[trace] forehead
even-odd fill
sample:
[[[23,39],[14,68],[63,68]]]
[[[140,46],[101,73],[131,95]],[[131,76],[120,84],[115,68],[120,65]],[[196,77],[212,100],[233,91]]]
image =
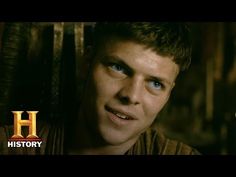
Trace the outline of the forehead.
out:
[[[159,55],[154,51],[151,49],[144,46],[144,45],[129,41],[110,41],[110,42],[105,43],[102,51],[100,51],[103,56],[106,56],[119,59],[127,65],[135,72],[146,75],[155,77],[159,77],[167,79],[170,82],[174,82],[175,79],[178,74],[179,70],[179,68],[177,64],[173,61],[171,57],[163,56]]]

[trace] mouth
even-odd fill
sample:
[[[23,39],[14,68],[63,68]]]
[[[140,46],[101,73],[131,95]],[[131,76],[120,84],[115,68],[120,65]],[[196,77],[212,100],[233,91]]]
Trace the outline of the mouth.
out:
[[[119,111],[114,109],[107,106],[105,106],[105,109],[109,112],[113,114],[118,118],[124,120],[136,120],[136,118],[134,116],[130,115],[131,114],[123,111]]]

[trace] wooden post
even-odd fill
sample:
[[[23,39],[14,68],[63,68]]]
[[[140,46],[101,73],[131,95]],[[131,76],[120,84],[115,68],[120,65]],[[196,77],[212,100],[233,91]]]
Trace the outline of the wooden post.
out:
[[[78,23],[75,23],[74,33],[75,35],[75,56],[76,62],[75,60],[76,66],[76,81],[79,77],[79,72],[78,74],[79,70],[78,72],[79,64],[81,63],[82,57],[84,53],[84,23],[82,22]]]
[[[51,113],[53,116],[54,118],[55,114],[56,113],[57,113],[59,109],[59,104],[60,86],[60,78],[61,64],[61,60],[63,45],[64,27],[64,23],[62,22],[60,23],[56,23],[53,25],[54,29],[53,48],[53,52],[52,71],[51,92]]]

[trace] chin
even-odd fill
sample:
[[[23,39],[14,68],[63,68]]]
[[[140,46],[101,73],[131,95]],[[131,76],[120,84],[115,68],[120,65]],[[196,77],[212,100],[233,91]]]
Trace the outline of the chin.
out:
[[[124,143],[128,141],[129,139],[129,138],[126,133],[122,132],[121,131],[106,127],[101,126],[100,129],[100,133],[102,137],[107,144],[114,145],[119,145]]]
[[[116,146],[128,143],[128,142],[132,142],[132,140],[136,140],[136,137],[132,136],[132,134],[130,132],[118,130],[113,128],[114,127],[109,127],[101,126],[100,129],[100,133],[103,139],[107,144]]]

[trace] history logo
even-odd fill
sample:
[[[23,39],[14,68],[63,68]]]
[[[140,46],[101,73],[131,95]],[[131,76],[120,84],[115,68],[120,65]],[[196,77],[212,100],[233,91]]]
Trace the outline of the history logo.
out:
[[[22,119],[22,113],[25,111],[12,111],[12,112],[14,115],[14,133],[8,141],[8,146],[9,148],[12,147],[16,148],[21,147],[41,147],[42,143],[42,139],[37,136],[36,131],[36,113],[37,115],[38,111],[26,111],[28,114],[28,120]],[[28,128],[28,136],[24,137],[22,134],[21,129],[22,131],[22,126],[27,126]]]

